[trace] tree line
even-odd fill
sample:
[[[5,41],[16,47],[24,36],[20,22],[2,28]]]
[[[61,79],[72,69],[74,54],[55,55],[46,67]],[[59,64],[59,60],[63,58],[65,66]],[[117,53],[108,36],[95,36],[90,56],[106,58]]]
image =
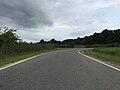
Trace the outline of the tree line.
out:
[[[16,30],[14,29],[10,29],[7,27],[2,27],[2,30],[0,32],[0,55],[7,54],[12,54],[25,52],[38,51],[47,50],[56,48],[54,44],[48,43],[44,43],[44,45],[39,43],[34,43],[30,42],[32,43],[24,42],[22,40],[17,34],[16,36]]]
[[[39,41],[35,43],[32,42],[30,43],[25,42],[21,41],[20,37],[17,35],[16,34],[16,30],[14,29],[10,29],[7,27],[3,27],[3,30],[0,31],[0,53],[4,54],[8,54],[17,53],[26,52],[42,50],[48,49],[61,48],[68,48],[75,47],[75,45],[85,45],[86,47],[95,46],[119,46],[120,44],[120,29],[114,30],[110,30],[106,29],[104,30],[100,33],[95,33],[92,35],[83,37],[83,38],[78,37],[77,39],[67,39],[62,41],[58,41],[54,39],[54,38],[49,41],[44,41],[46,40],[42,39]]]
[[[100,33],[93,33],[95,34],[88,36],[83,37],[85,38],[78,38],[74,40],[76,44],[91,45],[96,45],[111,46],[119,46],[120,44],[120,29],[112,30],[104,29],[106,30],[104,30]]]
[[[67,39],[62,41],[58,41],[54,39],[52,39],[49,41],[44,41],[42,38],[38,43],[42,44],[46,43],[50,43],[54,44],[59,47],[74,47],[76,45],[84,45],[89,47],[90,46],[119,46],[120,44],[120,29],[112,30],[104,29],[106,30],[104,30],[100,33],[95,33],[92,35],[83,37],[83,38],[78,37],[77,39]]]

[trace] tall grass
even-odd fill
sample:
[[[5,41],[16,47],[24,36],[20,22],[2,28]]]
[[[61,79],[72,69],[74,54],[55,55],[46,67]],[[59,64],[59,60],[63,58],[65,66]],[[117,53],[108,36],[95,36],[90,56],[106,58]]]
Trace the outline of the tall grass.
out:
[[[1,48],[0,51],[1,54],[11,54],[24,52],[37,51],[42,50],[51,49],[55,48],[55,45],[51,44],[34,44],[22,43],[18,44],[20,43],[14,43],[16,44],[6,45],[6,46]]]
[[[85,48],[85,45],[75,45],[75,48]]]
[[[5,48],[0,48],[0,66],[10,63],[24,59],[38,54],[49,51],[54,50],[56,49],[55,45],[51,44],[32,44],[22,43],[20,44],[6,45]]]
[[[106,47],[102,48],[96,48],[91,51],[96,52],[109,55],[113,55],[120,56],[120,48],[114,47],[109,48],[111,47],[104,48]]]
[[[120,65],[120,47],[106,47],[102,48],[95,48],[90,50],[82,51],[82,53],[83,53],[90,56],[103,60],[109,62],[113,64]]]

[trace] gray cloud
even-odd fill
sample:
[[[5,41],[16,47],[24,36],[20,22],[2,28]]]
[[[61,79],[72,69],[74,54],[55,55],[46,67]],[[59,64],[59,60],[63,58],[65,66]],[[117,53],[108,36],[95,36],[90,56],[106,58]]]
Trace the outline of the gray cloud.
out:
[[[86,32],[84,31],[76,31],[71,33],[70,32],[70,36],[81,36],[86,34]]]
[[[119,28],[120,24],[120,15],[119,9],[120,7],[118,4],[120,4],[120,0],[115,0],[117,1],[111,0],[0,0],[0,25],[6,25],[12,28],[14,28],[18,29],[17,34],[23,39],[27,41],[36,41],[41,39],[42,38],[48,40],[52,38],[56,38],[58,40],[62,40],[68,38],[74,38],[92,34],[97,31],[97,32],[102,30],[105,28],[110,28],[108,29],[115,28]]]
[[[43,8],[40,6],[42,6],[42,2],[41,4],[40,0],[39,1],[39,9],[37,4],[36,6],[36,3],[38,2],[34,2],[38,0],[33,1],[29,0],[10,0],[12,1],[8,0],[0,0],[0,18],[5,17],[3,18],[7,18],[13,21],[13,23],[15,23],[19,25],[20,26],[28,28],[33,27],[37,27],[38,25],[43,26],[47,26],[45,25],[49,26],[53,24],[52,20],[48,17],[46,12],[44,12]]]

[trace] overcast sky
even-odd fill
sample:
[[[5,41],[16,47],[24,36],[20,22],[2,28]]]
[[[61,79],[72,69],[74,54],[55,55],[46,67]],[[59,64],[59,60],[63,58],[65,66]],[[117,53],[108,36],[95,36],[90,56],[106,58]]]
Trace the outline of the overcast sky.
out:
[[[36,42],[43,38],[43,39],[48,40],[52,38],[54,38],[58,40],[62,40],[70,38],[74,38],[81,37],[92,34],[95,32],[100,32],[104,29],[116,29],[120,28],[120,0],[0,0],[0,25],[6,25],[9,27],[18,29],[17,34],[24,40],[29,42],[32,41]]]

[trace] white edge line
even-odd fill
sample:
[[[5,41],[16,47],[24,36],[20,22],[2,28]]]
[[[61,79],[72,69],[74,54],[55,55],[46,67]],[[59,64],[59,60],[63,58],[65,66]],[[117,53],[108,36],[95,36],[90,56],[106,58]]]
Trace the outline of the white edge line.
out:
[[[5,65],[1,67],[0,66],[0,71],[8,68],[16,65],[29,60],[37,57],[43,55],[47,53],[43,53],[43,54],[36,55],[32,57],[19,61]]]
[[[78,53],[92,60],[102,64],[109,67],[114,69],[118,71],[120,71],[120,69],[110,65],[105,63],[101,61],[91,57],[81,53],[80,52],[79,50]]]
[[[66,50],[59,50],[57,51],[52,51],[39,54],[29,58],[25,59],[15,62],[5,65],[1,67],[0,66],[0,71],[1,71],[8,68],[16,65],[24,62],[37,57],[40,56],[50,53],[52,53],[57,52],[64,51]]]

